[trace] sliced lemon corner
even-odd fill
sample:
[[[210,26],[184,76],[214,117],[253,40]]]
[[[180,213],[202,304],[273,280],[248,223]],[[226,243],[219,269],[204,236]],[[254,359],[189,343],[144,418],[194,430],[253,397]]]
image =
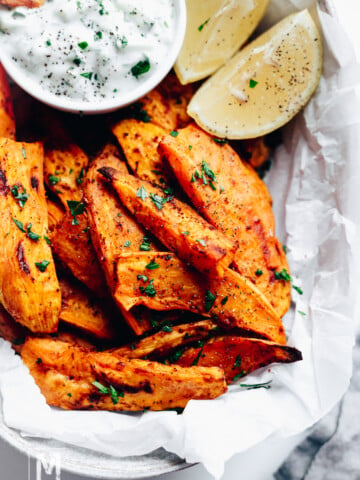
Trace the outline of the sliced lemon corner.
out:
[[[200,87],[192,99],[188,107],[188,113],[203,129],[214,135],[231,139],[239,139],[254,138],[271,132],[281,127],[295,116],[307,103],[317,87],[322,71],[322,46],[320,34],[308,10],[303,10],[285,18],[277,24],[250,43]]]
[[[174,68],[181,83],[185,84],[205,78],[214,72],[241,47],[250,36],[262,18],[270,0],[208,0],[204,1],[194,0],[186,0],[187,10],[187,25],[185,39],[180,53]]]

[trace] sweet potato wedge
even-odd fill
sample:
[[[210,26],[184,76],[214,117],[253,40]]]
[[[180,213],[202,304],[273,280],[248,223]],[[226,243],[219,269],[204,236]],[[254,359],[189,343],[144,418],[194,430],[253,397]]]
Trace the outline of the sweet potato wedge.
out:
[[[157,184],[161,182],[168,183],[166,173],[163,168],[162,160],[157,150],[161,138],[167,134],[168,131],[157,125],[150,123],[146,123],[133,119],[125,119],[117,123],[112,129],[113,133],[117,139],[125,155],[128,164],[136,177]]]
[[[199,273],[191,269],[172,253],[166,252],[159,253],[151,252],[129,252],[120,255],[117,265],[117,284],[114,296],[117,302],[127,311],[136,305],[142,305],[155,310],[170,310],[177,309],[188,310],[194,313],[205,313],[204,306],[205,288],[201,286],[203,282]]]
[[[169,164],[182,187],[203,217],[227,236],[239,243],[234,262],[234,266],[238,272],[252,281],[266,296],[281,316],[288,310],[290,303],[290,285],[284,282],[275,280],[274,271],[288,270],[286,258],[281,245],[274,235],[275,224],[271,204],[271,197],[265,185],[259,178],[254,170],[242,160],[229,145],[223,144],[192,124],[178,132],[178,136],[167,136],[160,142],[159,151]]]
[[[56,340],[40,339],[28,339],[22,349],[22,358],[49,405],[65,409],[82,409],[122,411],[161,410],[169,408],[184,408],[190,399],[208,399],[215,398],[226,391],[226,386],[223,371],[216,367],[197,367],[185,368],[137,359],[120,358],[110,353],[90,352]]]
[[[43,5],[45,0],[1,0],[0,3],[1,4],[8,6],[11,8],[21,7],[22,6],[28,8],[35,8],[39,7]]]
[[[184,367],[195,365],[210,367],[218,366],[224,370],[227,382],[235,380],[260,368],[268,365],[272,363],[290,363],[302,360],[302,356],[300,351],[292,347],[281,345],[268,341],[252,338],[233,336],[222,336],[212,338],[208,340],[199,342],[197,346],[178,351],[175,362],[171,362]]]
[[[100,297],[105,297],[107,293],[105,278],[91,241],[88,225],[87,215],[86,211],[80,209],[81,213],[74,216],[68,211],[50,234],[51,245],[54,253],[62,263],[66,267],[70,270],[72,274]]]
[[[48,221],[49,231],[53,231],[53,230],[61,221],[64,216],[65,213],[63,208],[62,208],[61,204],[48,198],[46,200],[48,215]]]
[[[264,338],[280,344],[286,344],[286,339],[284,329],[281,318],[274,309],[263,294],[247,279],[229,268],[223,278],[210,278],[208,285],[208,309],[220,325],[226,328],[238,328],[259,334]]]
[[[222,274],[225,268],[232,262],[236,248],[236,244],[209,224],[188,205],[174,198],[164,198],[164,192],[148,182],[142,181],[130,175],[124,175],[111,168],[104,167],[98,171],[113,185],[119,196],[121,201],[136,218],[141,223],[147,228],[170,250],[175,252],[179,257],[188,262],[201,271],[208,274]]]
[[[210,319],[206,319],[194,323],[190,323],[174,326],[170,329],[162,330],[137,342],[134,342],[128,345],[110,350],[112,354],[120,357],[135,358],[142,358],[146,357],[157,358],[162,358],[171,351],[175,349],[197,341],[206,339],[217,331],[218,327],[216,323]]]
[[[48,227],[47,212],[43,179],[43,150],[42,145],[38,143],[30,144],[3,138],[0,141],[0,210],[1,214],[0,231],[1,245],[0,268],[0,301],[14,319],[34,332],[53,332],[57,330],[58,320],[61,304],[60,290],[50,247],[44,237],[48,235]]]
[[[154,89],[146,95],[139,100],[143,110],[148,114],[148,119],[151,123],[160,127],[167,132],[169,132],[177,128],[177,113],[174,109],[170,108],[170,106],[163,95],[162,95],[158,89]]]
[[[0,63],[0,138],[5,137],[15,139],[15,123],[10,90],[6,76],[5,71]]]
[[[77,283],[65,278],[61,278],[60,282],[62,298],[62,306],[59,319],[101,340],[114,340],[117,336],[111,317],[104,309],[98,300],[90,297],[88,291]]]

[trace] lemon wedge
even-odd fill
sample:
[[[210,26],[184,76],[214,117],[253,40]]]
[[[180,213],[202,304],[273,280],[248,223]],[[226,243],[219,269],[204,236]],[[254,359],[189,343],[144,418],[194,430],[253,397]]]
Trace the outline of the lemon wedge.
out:
[[[175,66],[175,70],[181,83],[185,84],[205,78],[214,72],[244,44],[259,23],[265,12],[269,0],[208,0],[204,1],[194,0],[187,0],[187,25],[184,43]]]
[[[188,112],[203,129],[217,136],[232,139],[254,138],[271,132],[285,124],[299,112],[309,100],[318,85],[322,69],[322,47],[320,34],[308,10],[304,10],[287,17],[249,44],[200,87],[188,106]]]

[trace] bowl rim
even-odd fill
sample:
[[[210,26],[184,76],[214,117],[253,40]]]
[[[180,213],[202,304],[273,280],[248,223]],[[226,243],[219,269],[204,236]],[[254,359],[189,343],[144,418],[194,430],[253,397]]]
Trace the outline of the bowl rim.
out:
[[[171,44],[168,50],[166,57],[162,59],[159,67],[150,74],[146,80],[142,82],[135,89],[128,91],[125,90],[120,96],[115,99],[93,102],[79,101],[66,97],[61,97],[49,92],[33,79],[29,78],[27,70],[20,67],[8,56],[4,50],[0,49],[0,61],[7,73],[16,84],[23,90],[34,98],[51,107],[64,111],[72,113],[89,114],[99,114],[108,113],[117,110],[137,101],[158,85],[169,72],[174,64],[182,46],[186,30],[186,0],[170,0],[175,9],[175,33]]]

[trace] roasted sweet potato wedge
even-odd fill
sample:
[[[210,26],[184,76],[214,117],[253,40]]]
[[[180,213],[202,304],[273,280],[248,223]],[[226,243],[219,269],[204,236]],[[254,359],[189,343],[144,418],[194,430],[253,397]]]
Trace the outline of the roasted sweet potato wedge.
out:
[[[11,8],[21,7],[21,6],[29,8],[35,8],[39,7],[44,4],[44,0],[1,0],[0,3],[1,4],[9,6]]]
[[[200,286],[203,282],[198,272],[191,269],[172,253],[166,252],[159,253],[151,252],[129,252],[120,255],[117,265],[117,283],[115,297],[118,303],[122,305],[125,310],[129,310],[136,305],[143,305],[155,310],[168,310],[177,309],[188,310],[194,313],[205,313],[204,308],[205,287]]]
[[[275,224],[271,204],[271,197],[265,185],[250,166],[243,162],[231,147],[212,137],[196,126],[192,124],[180,131],[176,137],[168,135],[160,142],[159,149],[163,157],[170,165],[180,184],[203,217],[227,236],[238,242],[238,249],[235,256],[234,265],[237,271],[252,281],[266,296],[280,315],[284,314],[290,306],[290,285],[275,278],[274,272],[289,268],[281,245],[274,235]]]
[[[48,225],[47,212],[43,179],[43,150],[42,145],[38,143],[30,144],[3,138],[0,142],[0,210],[1,214],[0,231],[1,244],[0,267],[0,301],[14,319],[34,332],[53,332],[57,330],[58,320],[61,304],[61,298],[59,284],[57,279],[51,250],[45,238],[48,234]]]
[[[175,252],[179,257],[188,262],[201,271],[208,274],[222,274],[225,268],[232,262],[236,248],[236,244],[209,224],[188,205],[174,198],[164,197],[164,192],[148,182],[142,181],[130,175],[124,175],[111,168],[104,167],[98,171],[113,185],[119,196],[121,201],[136,218],[141,223],[147,228],[170,250]]]
[[[255,332],[265,338],[280,344],[286,344],[286,339],[283,325],[280,317],[262,293],[247,279],[229,268],[222,278],[209,278],[207,296],[205,300],[207,303],[207,308],[216,319],[219,324],[226,328],[240,328],[251,332]]]
[[[151,123],[160,127],[166,131],[169,132],[177,128],[177,113],[174,109],[170,108],[170,106],[163,95],[162,95],[158,89],[154,89],[146,95],[140,99],[139,103],[141,104],[142,108],[148,114],[148,119]]]
[[[216,323],[210,319],[206,319],[193,323],[189,323],[175,326],[160,331],[137,342],[134,342],[128,345],[111,350],[111,353],[120,357],[135,358],[142,358],[146,357],[157,358],[162,358],[167,354],[175,349],[197,341],[207,339],[211,335],[218,331],[218,327]]]
[[[48,198],[46,200],[48,215],[48,221],[49,231],[53,231],[53,230],[61,221],[64,216],[65,212],[60,203],[59,203]]]
[[[115,328],[109,313],[105,310],[97,299],[91,298],[87,290],[77,283],[65,278],[61,278],[60,282],[62,298],[62,308],[60,314],[60,320],[77,328],[101,340],[114,340],[117,336]]]
[[[223,371],[216,367],[194,367],[186,368],[137,359],[120,358],[110,353],[90,352],[56,340],[40,339],[28,339],[22,349],[22,358],[49,405],[65,409],[83,409],[124,411],[159,410],[185,407],[190,399],[208,399],[215,398],[226,391],[226,386]]]
[[[10,89],[7,80],[5,72],[1,64],[0,65],[0,138],[5,137],[15,139],[15,124],[12,103]]]
[[[74,276],[100,297],[105,297],[107,293],[105,278],[91,241],[88,225],[87,214],[84,209],[85,205],[80,202],[78,204],[78,214],[72,216],[71,212],[67,212],[62,219],[50,234],[51,245],[54,253],[59,258],[63,265],[69,269]]]
[[[178,350],[173,363],[186,367],[197,365],[211,367],[218,366],[224,370],[227,382],[235,380],[260,368],[268,365],[272,363],[290,363],[302,360],[302,356],[300,351],[294,348],[259,339],[234,336],[222,336],[212,338],[208,340],[198,342],[198,345],[187,349]]]
[[[133,119],[125,119],[116,124],[112,129],[123,151],[129,165],[136,177],[148,181],[158,184],[161,182],[168,183],[166,173],[163,168],[162,160],[157,150],[161,138],[167,134],[167,131],[161,127],[152,123],[146,123]]]

